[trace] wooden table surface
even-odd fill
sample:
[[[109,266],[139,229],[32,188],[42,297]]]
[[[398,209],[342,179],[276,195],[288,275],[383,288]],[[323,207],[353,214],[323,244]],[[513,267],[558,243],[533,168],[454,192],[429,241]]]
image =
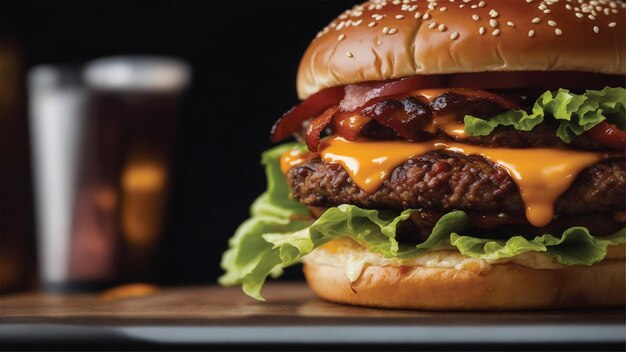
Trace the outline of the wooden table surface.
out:
[[[93,339],[118,338],[123,335],[126,341],[150,341],[154,343],[174,340],[180,343],[205,344],[212,342],[221,344],[254,342],[277,343],[284,341],[311,342],[326,337],[322,342],[351,343],[423,342],[430,345],[444,342],[449,343],[573,343],[590,344],[606,342],[605,348],[612,346],[622,348],[626,342],[626,316],[624,309],[584,311],[503,312],[425,312],[375,309],[339,305],[318,300],[304,284],[273,284],[266,285],[264,292],[267,302],[258,302],[244,295],[239,288],[193,287],[163,289],[146,296],[113,298],[95,294],[52,294],[34,293],[0,296],[0,339],[18,344],[28,342],[30,338],[42,342],[48,342],[55,336],[64,336],[64,341],[86,336]],[[108,335],[98,334],[105,331]]]

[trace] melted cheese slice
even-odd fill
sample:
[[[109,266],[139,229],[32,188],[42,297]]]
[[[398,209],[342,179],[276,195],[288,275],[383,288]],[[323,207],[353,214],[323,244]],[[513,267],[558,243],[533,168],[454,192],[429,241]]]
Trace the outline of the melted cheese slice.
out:
[[[286,152],[281,156],[280,161],[280,166],[282,173],[286,174],[288,170],[298,165],[308,162],[317,157],[317,155],[313,153],[307,151],[303,151],[296,149],[291,149]]]
[[[446,141],[437,139],[423,142],[358,140],[348,141],[340,137],[334,136],[323,140],[320,146],[320,154],[325,163],[340,163],[351,177],[357,186],[367,193],[374,193],[390,175],[393,169],[401,165],[409,159],[436,150],[444,150],[466,154],[480,155],[504,168],[516,183],[525,206],[527,219],[533,225],[539,227],[548,225],[554,216],[554,202],[571,184],[581,171],[607,157],[607,153],[588,152],[549,148],[515,149],[507,148],[491,148]]]

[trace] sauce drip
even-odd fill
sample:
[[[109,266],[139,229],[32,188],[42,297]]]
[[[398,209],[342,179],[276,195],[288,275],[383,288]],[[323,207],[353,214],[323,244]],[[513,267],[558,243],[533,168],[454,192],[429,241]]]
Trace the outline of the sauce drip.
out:
[[[527,219],[533,226],[540,227],[548,225],[554,216],[554,202],[571,184],[581,171],[607,157],[606,153],[576,151],[550,148],[515,149],[507,148],[493,148],[470,145],[437,139],[423,142],[357,140],[353,142],[334,136],[323,140],[320,149],[320,155],[324,162],[341,164],[351,177],[357,186],[367,193],[374,193],[390,175],[393,170],[411,158],[436,150],[446,150],[459,153],[480,155],[504,168],[516,183],[525,206]]]
[[[466,138],[467,134],[465,131],[465,126],[464,122],[458,121],[456,118],[455,114],[451,114],[447,115],[435,115],[433,118],[433,122],[436,127],[444,132],[446,135],[459,138]]]

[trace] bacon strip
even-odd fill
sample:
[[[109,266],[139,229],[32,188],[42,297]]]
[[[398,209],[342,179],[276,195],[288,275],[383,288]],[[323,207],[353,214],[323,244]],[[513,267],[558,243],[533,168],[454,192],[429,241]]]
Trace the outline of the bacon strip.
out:
[[[591,129],[587,132],[591,137],[606,147],[623,150],[626,149],[626,131],[620,129],[615,125],[609,123],[605,121],[602,121],[596,126]]]
[[[480,90],[462,89],[456,89],[454,93],[444,93],[437,97],[429,104],[412,96],[402,98],[397,95],[389,99],[379,98],[372,99],[364,108],[356,112],[342,112],[337,106],[328,109],[311,121],[305,132],[305,138],[310,151],[317,151],[321,133],[332,121],[337,134],[349,140],[354,140],[365,126],[372,120],[385,127],[390,129],[398,136],[410,141],[418,141],[430,139],[436,136],[439,131],[433,123],[433,113],[443,113],[458,112],[468,107],[479,107],[484,111],[496,113],[502,110],[519,108],[518,104],[511,98]]]
[[[341,111],[354,111],[365,105],[373,99],[386,97],[424,88],[442,86],[442,80],[441,76],[421,76],[419,77],[410,77],[392,81],[372,82],[350,85],[345,87],[345,95],[339,106]]]
[[[271,129],[270,136],[272,142],[279,142],[289,137],[297,131],[301,130],[304,121],[319,114],[329,107],[336,105],[341,101],[344,95],[344,87],[334,87],[320,91],[294,107],[277,120]]]
[[[486,102],[497,106],[504,110],[514,109],[518,110],[522,109],[521,103],[512,97],[480,90],[462,89],[457,89],[453,92],[445,93],[438,96],[429,104],[434,113],[439,114],[444,114],[449,113],[452,111],[457,111],[461,108],[473,103],[480,102]]]
[[[412,141],[418,141],[432,138],[436,134],[437,130],[432,128],[432,115],[430,109],[423,103],[413,97],[408,97],[402,100],[393,100],[389,99],[370,105],[362,110],[361,114],[374,119],[383,126],[390,128],[403,138]]]
[[[338,110],[337,105],[326,110],[320,115],[314,118],[309,124],[306,129],[305,136],[306,142],[309,150],[314,152],[318,150],[320,139],[320,134],[328,125],[331,122],[334,115]]]

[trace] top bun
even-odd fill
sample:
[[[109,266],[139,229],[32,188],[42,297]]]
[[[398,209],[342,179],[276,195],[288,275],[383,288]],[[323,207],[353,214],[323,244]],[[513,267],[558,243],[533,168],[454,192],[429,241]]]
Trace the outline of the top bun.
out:
[[[321,31],[306,50],[299,67],[297,81],[298,95],[302,100],[325,88],[355,83],[399,78],[420,74],[424,75],[500,71],[576,71],[622,75],[626,73],[625,56],[625,3],[613,0],[448,0],[430,1],[422,0],[386,1],[370,1],[346,11]]]

